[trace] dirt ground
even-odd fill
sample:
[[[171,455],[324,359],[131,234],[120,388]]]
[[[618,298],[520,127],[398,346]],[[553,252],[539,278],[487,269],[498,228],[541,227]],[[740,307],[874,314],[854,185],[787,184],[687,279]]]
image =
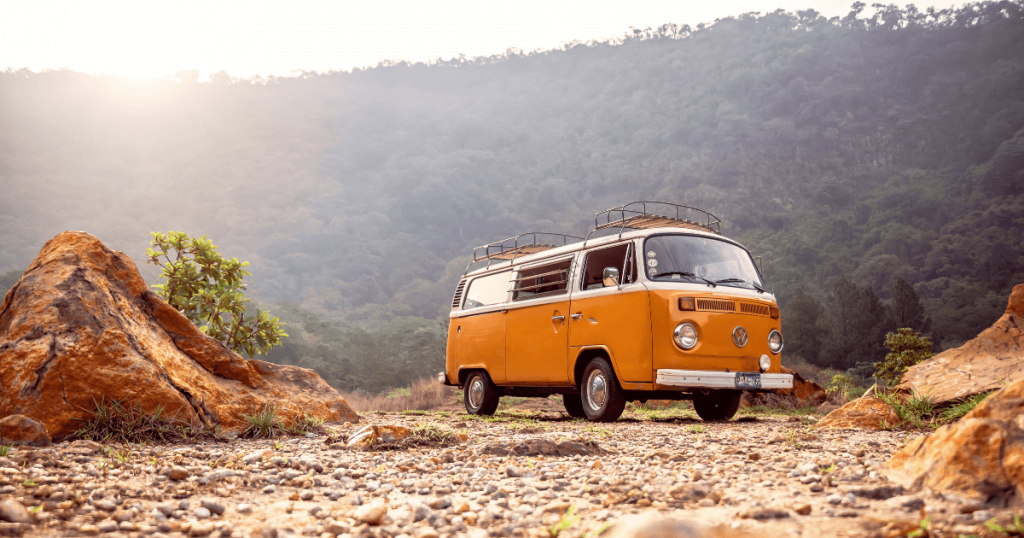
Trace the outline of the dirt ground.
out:
[[[0,523],[0,535],[51,536],[109,535],[114,536],[399,536],[418,538],[441,536],[595,536],[599,532],[615,532],[615,523],[634,514],[651,523],[662,517],[682,521],[704,536],[900,536],[927,527],[927,536],[959,536],[986,532],[985,521],[1010,522],[1011,512],[965,507],[943,496],[905,492],[879,475],[878,467],[914,433],[895,431],[816,431],[811,427],[817,416],[746,414],[726,423],[703,423],[687,409],[629,409],[621,420],[606,425],[568,419],[557,400],[507,400],[493,418],[477,418],[456,409],[423,413],[365,413],[360,425],[329,425],[335,433],[273,440],[243,440],[185,445],[87,447],[63,444],[50,449],[16,450],[0,459],[0,515],[14,503],[27,508],[29,523]],[[447,445],[383,450],[347,448],[343,438],[367,424],[408,426],[416,431],[450,432],[465,439]]]

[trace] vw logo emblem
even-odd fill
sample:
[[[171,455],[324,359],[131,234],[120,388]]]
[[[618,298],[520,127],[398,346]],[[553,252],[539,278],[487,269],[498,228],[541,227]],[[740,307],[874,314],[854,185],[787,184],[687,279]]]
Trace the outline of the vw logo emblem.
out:
[[[746,330],[741,326],[736,326],[732,332],[732,337],[734,344],[738,347],[744,347],[748,340],[748,334]]]

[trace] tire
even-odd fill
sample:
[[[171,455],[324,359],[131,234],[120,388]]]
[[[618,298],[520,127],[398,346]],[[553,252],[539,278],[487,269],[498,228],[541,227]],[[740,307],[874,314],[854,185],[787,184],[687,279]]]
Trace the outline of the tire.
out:
[[[696,412],[701,419],[705,421],[727,421],[733,418],[738,411],[742,395],[742,391],[725,390],[721,391],[715,391],[705,395],[695,394],[693,400],[693,405]]]
[[[581,392],[581,404],[587,419],[593,422],[612,422],[618,419],[624,410],[626,400],[623,391],[619,385],[613,369],[606,358],[595,358],[587,366],[582,377]]]
[[[464,402],[467,413],[474,415],[480,415],[489,416],[494,414],[500,401],[500,395],[498,387],[494,385],[486,371],[474,371],[469,374],[464,385]]]
[[[587,416],[584,410],[581,394],[564,394],[562,397],[563,404],[566,411],[570,417],[580,419],[585,419]]]

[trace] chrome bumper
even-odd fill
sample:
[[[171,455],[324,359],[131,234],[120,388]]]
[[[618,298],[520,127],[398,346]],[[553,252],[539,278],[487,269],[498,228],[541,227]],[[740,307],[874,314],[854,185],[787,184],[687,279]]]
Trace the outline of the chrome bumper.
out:
[[[660,385],[682,387],[732,389],[736,389],[736,372],[723,372],[661,369],[657,371],[656,383]],[[791,389],[793,385],[793,376],[789,374],[777,374],[761,373],[761,390]]]

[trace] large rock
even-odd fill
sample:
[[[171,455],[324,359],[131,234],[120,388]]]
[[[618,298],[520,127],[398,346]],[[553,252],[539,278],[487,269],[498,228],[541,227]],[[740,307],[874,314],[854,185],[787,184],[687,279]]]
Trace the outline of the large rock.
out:
[[[994,390],[1016,380],[1024,379],[1024,283],[1013,288],[1007,309],[1001,318],[977,337],[958,348],[947,350],[909,369],[903,376],[897,388],[908,392],[912,390],[928,395],[937,405],[978,393]]]
[[[879,429],[895,427],[901,423],[899,416],[889,404],[875,397],[870,392],[859,398],[854,400],[831,412],[815,425],[816,429],[828,428],[847,429]]]
[[[967,500],[1003,507],[1024,507],[1024,380],[1020,380],[991,395],[960,420],[955,423],[941,427],[933,433],[914,439],[892,457],[883,467],[883,471],[891,480],[912,490],[924,488],[959,496]]]
[[[742,405],[747,406],[763,405],[770,406],[777,406],[781,403],[793,407],[817,406],[827,401],[827,392],[823,387],[812,381],[805,380],[799,373],[782,366],[782,373],[794,375],[793,388],[763,393],[755,392],[744,392],[743,396]]]
[[[51,438],[42,422],[16,413],[0,420],[0,445],[9,444],[42,447],[51,446]]]
[[[148,413],[162,408],[164,415],[183,420],[199,419],[226,432],[243,430],[247,425],[244,415],[253,415],[271,404],[286,421],[304,413],[334,421],[359,421],[344,399],[311,370],[244,359],[200,331],[195,325],[151,291],[128,256],[111,250],[85,232],[65,232],[50,240],[5,297],[0,310],[0,417],[19,413],[42,421],[53,438],[71,436],[95,410],[95,401],[121,400],[139,405]]]

